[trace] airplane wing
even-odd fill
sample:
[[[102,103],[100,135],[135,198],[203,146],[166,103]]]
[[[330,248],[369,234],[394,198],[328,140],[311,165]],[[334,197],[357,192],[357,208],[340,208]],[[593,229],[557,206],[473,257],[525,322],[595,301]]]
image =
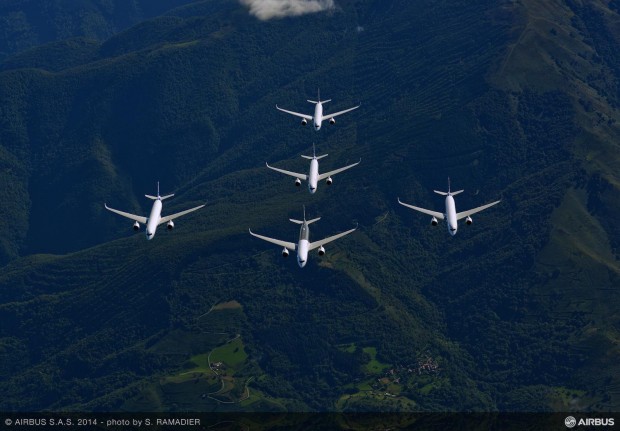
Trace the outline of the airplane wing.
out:
[[[277,245],[282,246],[292,251],[295,251],[297,247],[295,243],[283,241],[264,236],[253,233],[249,228],[249,233],[253,236],[257,237],[258,238]]]
[[[276,108],[281,111],[296,116],[303,118],[307,120],[312,120],[313,117],[311,115],[303,114],[292,111],[287,110],[280,108],[276,105]]]
[[[457,213],[456,216],[457,220],[459,220],[466,217],[481,211],[494,205],[495,205],[500,202],[499,200],[488,204],[484,205],[470,210]]]
[[[107,204],[104,204],[105,208],[112,212],[113,212],[125,217],[143,224],[147,224],[147,218],[142,216],[138,216],[130,213],[124,212],[108,207],[107,208]]]
[[[328,120],[332,118],[351,111],[360,107],[362,105],[358,105],[358,106],[353,107],[345,110],[330,114],[324,115],[322,117],[323,120]]]
[[[398,200],[399,203],[404,206],[412,209],[432,216],[442,220],[444,219],[444,214],[443,214],[439,212],[433,211],[407,204],[401,202],[399,198]]]
[[[184,215],[197,210],[205,206],[204,204],[197,207],[196,207],[167,216],[161,218],[158,224],[159,225],[175,219],[180,217]]]
[[[266,166],[271,169],[275,171],[298,178],[301,180],[306,181],[307,179],[307,175],[303,174],[301,174],[277,168],[271,166],[266,163]]]
[[[335,240],[351,233],[357,229],[357,227],[349,230],[333,236],[331,236],[322,240],[313,242],[308,245],[308,250],[310,251],[315,249]]]
[[[331,176],[339,173],[353,167],[357,165],[361,162],[361,158],[357,163],[352,164],[345,167],[341,168],[325,173],[321,174],[318,176],[318,180],[320,181]]]

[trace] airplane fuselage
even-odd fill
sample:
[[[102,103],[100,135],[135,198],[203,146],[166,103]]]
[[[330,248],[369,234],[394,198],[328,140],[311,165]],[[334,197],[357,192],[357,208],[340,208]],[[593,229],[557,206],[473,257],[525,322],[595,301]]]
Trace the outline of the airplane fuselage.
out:
[[[148,241],[154,238],[158,224],[161,219],[162,203],[161,198],[154,201],[152,209],[150,214],[147,220],[146,231],[146,237]]]
[[[450,193],[446,197],[445,203],[446,211],[444,216],[446,220],[449,234],[452,236],[456,235],[458,227],[457,224],[457,220],[455,204],[454,198]]]
[[[297,250],[297,259],[298,265],[302,268],[305,266],[308,260],[309,246],[309,227],[305,220],[300,229],[299,240]]]
[[[315,104],[315,109],[313,119],[313,124],[314,128],[316,131],[320,130],[323,118],[323,107],[321,102],[320,101]]]
[[[310,193],[313,194],[316,192],[318,185],[319,170],[318,161],[316,158],[313,158],[310,163],[310,167],[308,175],[308,188]]]

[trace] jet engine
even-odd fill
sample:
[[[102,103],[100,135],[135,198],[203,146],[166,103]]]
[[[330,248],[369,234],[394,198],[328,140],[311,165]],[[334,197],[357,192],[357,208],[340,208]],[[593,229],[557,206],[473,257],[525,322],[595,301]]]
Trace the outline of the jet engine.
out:
[[[321,246],[320,248],[319,246],[318,252],[319,256],[321,256],[325,255],[325,250],[323,246]]]
[[[336,121],[332,116],[329,121],[330,125],[334,125],[336,122]]]
[[[431,221],[431,225],[433,226],[437,226],[438,224],[438,219],[437,221],[436,217],[433,217]]]
[[[328,185],[332,185],[333,181],[334,180],[330,177],[329,176],[326,180],[326,184]]]
[[[168,230],[172,230],[174,227],[174,223],[171,219],[167,224],[167,228]]]
[[[295,181],[295,185],[298,187],[301,186],[301,181],[298,177]]]
[[[289,256],[289,252],[287,248],[283,248],[282,252],[282,256],[286,258],[287,257]]]
[[[473,221],[471,217],[469,215],[466,219],[466,223],[467,225],[471,225]]]
[[[133,226],[133,230],[138,231],[140,228],[140,224],[136,221]]]
[[[301,120],[301,124],[302,126],[306,126],[307,125],[307,121],[305,118]]]

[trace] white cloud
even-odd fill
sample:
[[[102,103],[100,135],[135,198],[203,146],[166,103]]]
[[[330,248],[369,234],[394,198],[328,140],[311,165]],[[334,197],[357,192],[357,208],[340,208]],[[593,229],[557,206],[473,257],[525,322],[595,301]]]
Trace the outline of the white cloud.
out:
[[[290,16],[298,16],[303,14],[320,12],[335,8],[334,0],[238,0],[244,5],[249,7],[249,12],[261,20],[268,20],[272,18],[280,18]]]

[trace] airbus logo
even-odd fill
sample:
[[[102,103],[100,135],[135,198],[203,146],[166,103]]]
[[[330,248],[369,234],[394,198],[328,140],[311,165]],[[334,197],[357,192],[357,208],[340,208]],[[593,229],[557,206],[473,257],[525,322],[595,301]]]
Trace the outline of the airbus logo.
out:
[[[565,417],[565,426],[568,428],[572,428],[577,425],[582,426],[614,426],[615,422],[614,418],[582,418],[578,420],[572,416]]]

